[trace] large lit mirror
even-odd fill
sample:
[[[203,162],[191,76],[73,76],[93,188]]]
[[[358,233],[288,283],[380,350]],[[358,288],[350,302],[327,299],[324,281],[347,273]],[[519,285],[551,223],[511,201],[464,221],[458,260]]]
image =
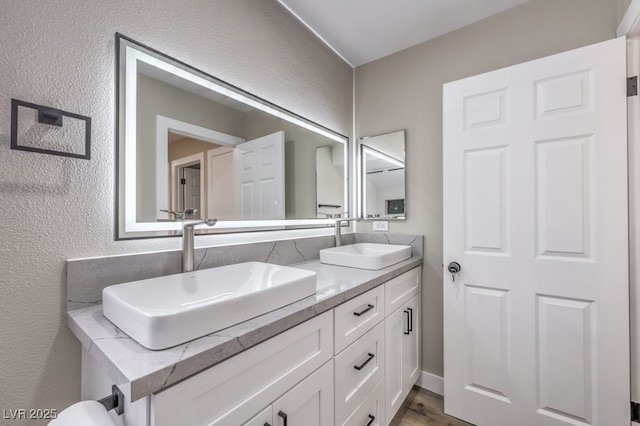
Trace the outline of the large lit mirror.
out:
[[[334,223],[332,219],[348,212],[348,138],[278,107],[119,34],[117,36],[118,174],[118,217],[116,239],[175,235],[181,228],[182,213],[196,208],[193,218],[218,218],[218,224],[205,232],[230,232],[324,226]]]
[[[361,138],[359,141],[360,153],[361,186],[360,190],[361,218],[366,219],[401,220],[406,218],[405,187],[405,130],[385,134]]]

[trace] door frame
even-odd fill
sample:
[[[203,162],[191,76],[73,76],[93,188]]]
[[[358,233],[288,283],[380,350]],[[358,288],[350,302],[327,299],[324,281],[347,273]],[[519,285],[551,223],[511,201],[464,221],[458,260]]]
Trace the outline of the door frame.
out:
[[[628,97],[627,106],[628,139],[629,225],[629,266],[630,332],[631,386],[631,401],[640,402],[640,145],[640,96]],[[627,36],[627,76],[640,76],[640,0],[633,0],[629,6],[617,30],[617,36]]]
[[[170,166],[170,210],[177,211],[180,204],[178,198],[179,190],[179,186],[178,182],[180,174],[179,173],[180,169],[197,164],[200,164],[200,185],[201,191],[204,191],[205,186],[204,185],[204,152],[199,153],[171,161]],[[209,198],[205,192],[204,197],[201,192],[199,210],[201,218],[207,218],[206,209],[207,205],[206,200]]]
[[[167,177],[171,172],[168,157],[168,134],[170,132],[219,145],[226,145],[233,146],[246,141],[241,138],[172,118],[160,115],[156,115],[156,210],[166,209],[169,204],[174,209],[174,201],[170,199],[170,185],[167,181]],[[201,162],[201,167],[204,167],[205,163]],[[173,182],[173,175],[170,180]],[[207,188],[203,186],[200,188]]]

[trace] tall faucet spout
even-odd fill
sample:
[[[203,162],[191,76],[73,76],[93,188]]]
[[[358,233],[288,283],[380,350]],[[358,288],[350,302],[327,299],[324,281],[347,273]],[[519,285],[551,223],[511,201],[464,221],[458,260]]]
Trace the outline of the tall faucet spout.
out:
[[[339,248],[342,244],[341,225],[344,221],[346,223],[354,221],[358,222],[362,219],[356,218],[340,218],[335,220],[335,246]]]
[[[213,226],[217,223],[217,219],[209,219],[205,220],[192,220],[183,222],[182,237],[182,272],[190,272],[194,270],[194,246],[195,226],[202,224],[206,224],[208,226]]]

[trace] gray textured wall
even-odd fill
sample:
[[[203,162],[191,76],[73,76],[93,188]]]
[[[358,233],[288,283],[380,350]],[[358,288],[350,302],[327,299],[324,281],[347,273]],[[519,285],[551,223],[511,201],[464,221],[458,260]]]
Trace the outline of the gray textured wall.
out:
[[[348,136],[352,128],[352,70],[273,0],[132,0],[0,0],[0,218],[0,343],[0,409],[65,408],[80,397],[80,346],[64,324],[66,297],[65,259],[178,248],[178,239],[114,242],[114,35],[117,31]],[[88,161],[10,150],[9,143],[10,98],[51,106],[93,117],[92,159]],[[226,237],[207,237],[199,243],[218,244]]]
[[[423,370],[441,376],[443,372],[442,283],[442,87],[444,83],[612,38],[618,25],[616,2],[611,0],[533,0],[525,4],[441,37],[357,68],[355,80],[355,107],[356,137],[406,129],[407,181],[407,222],[390,224],[390,232],[425,235],[425,263],[423,267]],[[359,232],[367,232],[368,226],[360,223],[357,228]]]

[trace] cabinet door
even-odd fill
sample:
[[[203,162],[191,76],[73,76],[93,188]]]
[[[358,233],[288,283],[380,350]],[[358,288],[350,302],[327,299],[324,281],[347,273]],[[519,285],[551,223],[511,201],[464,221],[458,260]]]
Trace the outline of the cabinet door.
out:
[[[297,385],[273,403],[274,426],[333,426],[334,397],[333,390],[333,359]]]
[[[408,319],[403,309],[398,309],[385,319],[385,359],[386,363],[385,367],[386,387],[385,408],[388,424],[403,403],[403,376],[402,363],[404,346],[403,342],[405,335],[404,333],[408,331]]]
[[[420,375],[420,354],[421,350],[420,339],[420,292],[385,319],[386,363],[385,367],[386,381],[386,407],[387,424],[391,421]]]
[[[243,426],[273,426],[273,409],[272,405],[270,405],[259,413],[249,421],[243,424]]]
[[[404,312],[409,312],[404,314],[409,320],[409,335],[403,334],[402,372],[404,393],[407,394],[418,379],[421,371],[420,366],[421,361],[420,356],[421,352],[420,335],[420,305],[421,307],[420,293],[404,305],[401,309]]]

